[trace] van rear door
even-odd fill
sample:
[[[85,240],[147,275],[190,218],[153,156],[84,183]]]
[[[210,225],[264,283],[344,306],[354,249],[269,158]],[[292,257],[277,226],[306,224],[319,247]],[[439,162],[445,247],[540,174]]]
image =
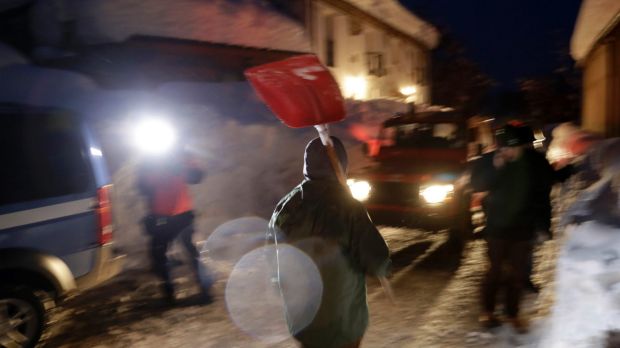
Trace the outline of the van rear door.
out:
[[[59,257],[65,261],[76,278],[87,273],[93,268],[95,250],[99,246],[97,214],[95,210],[97,203],[97,189],[80,117],[64,111],[15,107],[0,108],[0,194],[0,248],[23,248],[48,253]]]

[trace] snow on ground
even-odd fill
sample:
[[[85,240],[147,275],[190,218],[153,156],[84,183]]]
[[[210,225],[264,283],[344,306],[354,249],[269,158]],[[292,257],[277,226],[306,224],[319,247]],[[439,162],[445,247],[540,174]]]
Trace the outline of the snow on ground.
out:
[[[94,44],[123,41],[134,35],[146,35],[177,38],[254,47],[301,52],[311,51],[309,39],[305,32],[303,25],[274,10],[268,3],[250,0],[229,1],[225,0],[200,1],[190,0],[149,0],[148,4],[139,0],[68,0],[64,1],[44,0],[36,3],[33,13],[33,23],[38,23],[33,28],[37,40],[43,45],[56,46],[62,38],[62,29],[60,21],[70,19],[75,20],[77,39],[84,44]]]
[[[43,343],[43,347],[150,347],[154,345],[162,347],[270,347],[282,348],[297,347],[294,339],[281,337],[282,317],[274,314],[274,302],[267,303],[269,289],[256,282],[246,294],[234,308],[245,307],[248,311],[240,328],[230,316],[230,299],[226,294],[227,279],[233,268],[231,258],[209,257],[208,264],[218,276],[213,290],[217,301],[207,306],[199,306],[193,299],[197,291],[184,265],[175,269],[179,304],[173,307],[162,306],[155,277],[144,269],[129,270],[110,283],[86,293],[65,304],[54,318],[57,322],[49,339]],[[529,335],[517,335],[507,326],[491,331],[481,330],[477,322],[480,280],[486,266],[485,243],[476,239],[463,248],[447,242],[447,233],[424,231],[403,228],[381,227],[381,231],[391,249],[395,273],[390,277],[396,300],[395,305],[388,301],[376,279],[368,278],[368,301],[370,309],[370,325],[363,341],[363,347],[539,347],[535,344],[542,326]],[[536,276],[543,289],[543,293],[549,290],[553,274],[555,242],[551,241],[540,247],[537,259]],[[525,312],[536,320],[548,313],[549,297],[530,294],[526,296]],[[278,336],[285,339],[276,343],[272,340]],[[259,225],[263,222],[253,219],[252,224]],[[259,321],[251,321],[262,313]],[[234,250],[231,255],[240,255]]]

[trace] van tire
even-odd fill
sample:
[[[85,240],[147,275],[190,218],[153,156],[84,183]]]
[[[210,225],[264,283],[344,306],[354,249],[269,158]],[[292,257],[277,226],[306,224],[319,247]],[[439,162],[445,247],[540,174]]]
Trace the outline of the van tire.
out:
[[[9,286],[0,287],[0,310],[8,311],[9,315],[15,314],[14,319],[24,321],[11,332],[6,332],[7,327],[2,327],[2,323],[0,320],[0,342],[7,339],[16,343],[21,344],[21,348],[30,348],[35,347],[42,335],[47,323],[47,315],[46,306],[49,306],[49,297],[43,292],[37,291],[25,286]],[[18,314],[23,312],[23,315]]]

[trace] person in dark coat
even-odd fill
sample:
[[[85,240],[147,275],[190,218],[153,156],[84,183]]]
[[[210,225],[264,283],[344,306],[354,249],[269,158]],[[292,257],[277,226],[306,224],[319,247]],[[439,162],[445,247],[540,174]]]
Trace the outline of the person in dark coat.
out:
[[[280,201],[275,209],[270,222],[271,236],[275,233],[282,236],[275,243],[287,243],[300,249],[311,258],[319,270],[323,284],[323,291],[318,311],[311,322],[306,327],[301,327],[291,318],[287,316],[288,325],[292,335],[305,347],[329,348],[358,347],[368,324],[368,309],[366,299],[366,275],[386,277],[391,264],[388,248],[384,240],[370,219],[364,206],[352,197],[347,187],[340,183],[329,161],[326,149],[322,144],[321,139],[317,138],[309,142],[305,150],[304,180]],[[343,145],[337,138],[332,137],[336,153],[342,166],[346,172],[347,156]],[[288,297],[295,294],[287,294],[286,289],[280,284],[285,304]]]
[[[534,239],[532,241],[533,245],[552,238],[551,225],[552,207],[550,194],[554,184],[566,181],[570,176],[574,174],[574,169],[572,165],[566,165],[561,168],[555,169],[551,166],[546,164],[547,161],[543,153],[534,148],[535,135],[532,128],[524,124],[517,123],[517,129],[524,144],[524,150],[527,156],[538,162],[540,167],[545,168],[546,173],[545,178],[550,176],[551,180],[546,186],[541,186],[537,197],[535,198],[538,203],[538,208],[535,213],[537,214]],[[528,264],[525,288],[533,292],[539,292],[538,286],[532,282],[531,278],[533,267],[533,253],[531,253]]]
[[[482,204],[487,218],[484,232],[488,248],[488,257],[490,265],[485,277],[482,288],[483,311],[480,318],[482,324],[490,327],[499,325],[499,321],[495,315],[496,299],[502,283],[503,269],[504,265],[508,266],[505,285],[505,312],[509,321],[519,331],[526,331],[527,323],[518,315],[521,295],[528,273],[528,265],[532,251],[532,244],[536,231],[541,230],[549,231],[551,214],[551,207],[549,195],[554,178],[554,171],[544,156],[530,147],[531,141],[524,136],[524,131],[520,126],[507,125],[496,132],[498,149],[482,157],[473,167],[471,177],[471,186],[475,192],[488,192]]]

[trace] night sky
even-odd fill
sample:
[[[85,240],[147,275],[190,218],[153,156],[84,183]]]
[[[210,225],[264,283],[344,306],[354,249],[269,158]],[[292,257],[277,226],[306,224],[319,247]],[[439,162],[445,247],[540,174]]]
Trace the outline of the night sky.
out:
[[[478,63],[482,70],[498,83],[499,89],[516,89],[516,79],[548,74],[561,65],[562,51],[568,52],[570,39],[580,6],[581,0],[399,0],[403,5],[440,28],[446,28],[461,43],[466,47],[468,57]]]

